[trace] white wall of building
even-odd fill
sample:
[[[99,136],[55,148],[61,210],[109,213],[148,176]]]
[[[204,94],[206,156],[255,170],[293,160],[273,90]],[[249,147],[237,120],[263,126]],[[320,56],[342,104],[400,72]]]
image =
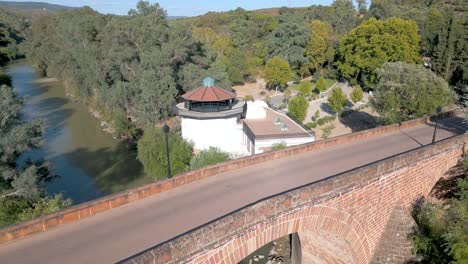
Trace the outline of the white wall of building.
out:
[[[274,145],[277,144],[284,144],[289,147],[312,142],[315,141],[315,137],[305,137],[303,138],[293,138],[273,139],[259,139],[255,140],[255,154],[259,154],[264,152],[262,148],[269,148]]]
[[[260,100],[257,100],[253,102],[249,101],[247,105],[247,108],[246,119],[261,119],[266,118],[267,113],[266,113],[268,106],[264,101]]]
[[[238,118],[236,117],[217,119],[207,119],[203,120],[181,117],[182,135],[185,139],[194,144],[194,148],[200,150],[204,150],[210,147],[216,147],[235,156],[242,156],[247,154],[244,146],[242,143],[242,137],[243,133],[242,124],[237,122]]]

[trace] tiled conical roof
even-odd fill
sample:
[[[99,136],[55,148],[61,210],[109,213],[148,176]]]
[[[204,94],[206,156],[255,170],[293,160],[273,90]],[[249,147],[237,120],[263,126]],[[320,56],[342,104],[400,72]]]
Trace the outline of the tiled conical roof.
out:
[[[209,102],[214,102],[225,101],[227,100],[236,98],[236,94],[235,94],[224,89],[219,87],[213,86],[207,87],[203,86],[191,91],[190,91],[183,95],[181,97],[188,101]]]

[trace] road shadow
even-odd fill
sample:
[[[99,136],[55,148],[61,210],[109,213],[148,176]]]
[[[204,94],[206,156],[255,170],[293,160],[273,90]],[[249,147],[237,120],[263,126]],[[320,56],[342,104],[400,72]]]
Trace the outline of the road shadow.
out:
[[[341,123],[352,130],[352,132],[356,132],[373,128],[374,128],[380,125],[376,117],[373,116],[368,113],[364,112],[360,112],[351,110],[351,111],[344,112],[341,116],[339,120]]]
[[[461,117],[455,116],[451,117],[437,120],[438,125],[438,129],[442,129],[456,134],[460,134],[467,133],[468,131],[468,121],[465,119]],[[427,125],[431,126],[435,126],[435,123],[428,123]]]

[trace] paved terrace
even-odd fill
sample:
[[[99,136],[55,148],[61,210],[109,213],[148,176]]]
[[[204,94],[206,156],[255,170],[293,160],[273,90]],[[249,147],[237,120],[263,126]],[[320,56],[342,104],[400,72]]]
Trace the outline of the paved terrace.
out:
[[[24,238],[0,244],[0,263],[114,263],[168,240],[176,236],[266,197],[331,176],[404,152],[430,144],[434,128],[432,124],[420,124],[413,127],[391,133],[295,155],[281,159],[269,161],[227,172],[195,182],[97,214],[93,216],[40,233],[34,234]],[[468,129],[457,116],[441,120],[442,125],[437,134],[438,141],[464,132]]]

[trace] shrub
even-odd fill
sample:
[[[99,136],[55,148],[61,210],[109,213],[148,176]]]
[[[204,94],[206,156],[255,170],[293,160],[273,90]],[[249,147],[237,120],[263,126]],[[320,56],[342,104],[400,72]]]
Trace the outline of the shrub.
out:
[[[332,131],[335,127],[334,125],[330,125],[322,129],[323,133],[322,135],[322,139],[326,139],[331,135]]]
[[[193,170],[207,166],[212,165],[226,161],[230,159],[230,155],[228,153],[224,152],[217,148],[210,147],[208,150],[201,151],[198,155],[192,157],[191,162],[190,160],[189,170]]]
[[[316,88],[320,91],[325,91],[326,89],[326,83],[324,78],[322,77],[320,77],[316,85]]]
[[[303,81],[299,84],[298,89],[301,95],[307,98],[311,95],[312,91],[312,83],[308,81]]]
[[[275,151],[285,149],[287,148],[287,145],[285,143],[281,142],[282,143],[276,143],[271,146],[271,151]]]
[[[254,99],[252,95],[246,95],[245,98],[246,101],[254,101]]]
[[[357,85],[353,90],[350,95],[351,96],[351,100],[355,103],[356,103],[362,100],[363,98],[363,91],[360,85]]]
[[[317,127],[317,123],[315,122],[310,122],[305,125],[308,129],[310,129],[311,130]]]
[[[419,208],[415,208],[414,216],[419,229],[412,236],[414,247],[414,252],[423,257],[423,263],[432,263],[436,264],[449,263],[466,263],[468,248],[468,235],[466,225],[468,221],[468,179],[459,178],[457,182],[457,186],[458,192],[455,193],[455,198],[450,201],[448,206],[443,206],[438,204],[426,203]]]
[[[318,119],[320,118],[320,110],[317,110],[314,115],[315,118]]]
[[[335,115],[331,115],[333,116],[326,116],[317,120],[318,125],[322,126],[323,125],[327,123],[331,122],[337,119],[337,116]]]
[[[296,96],[290,100],[288,106],[288,114],[291,116],[299,122],[303,122],[305,119],[307,112],[307,111],[309,104],[307,100],[302,96]]]
[[[337,113],[343,109],[347,102],[347,99],[345,94],[340,87],[335,89],[333,89],[333,90],[330,97],[328,99],[328,103],[334,112]]]
[[[167,171],[167,161],[166,150],[165,135],[161,128],[147,127],[144,131],[143,137],[138,142],[138,159],[143,165],[146,173],[158,179],[165,178]],[[169,150],[172,173],[174,175],[178,174],[184,171],[190,163],[192,156],[193,148],[192,150],[192,145],[187,142],[180,136],[174,133],[169,133]]]

